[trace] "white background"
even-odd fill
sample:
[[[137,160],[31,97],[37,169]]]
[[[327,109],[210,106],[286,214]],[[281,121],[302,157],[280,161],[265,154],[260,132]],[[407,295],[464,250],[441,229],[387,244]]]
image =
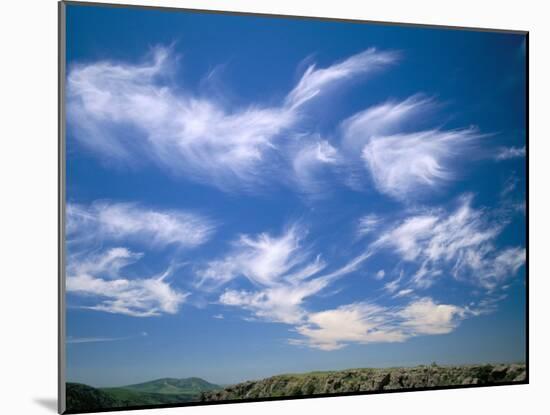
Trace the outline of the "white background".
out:
[[[0,406],[1,413],[54,414],[56,402],[57,269],[57,5],[55,0],[13,0],[2,2],[0,14],[0,260],[0,380],[2,395]],[[454,1],[428,0],[341,0],[335,1],[303,0],[217,0],[134,1],[141,4],[361,19],[530,30],[530,238],[531,384],[522,386],[317,399],[144,411],[140,414],[271,414],[303,412],[361,414],[366,412],[391,414],[401,411],[426,414],[541,413],[548,402],[550,339],[548,319],[550,280],[547,248],[550,170],[548,96],[550,29],[545,2],[496,0],[458,0]]]

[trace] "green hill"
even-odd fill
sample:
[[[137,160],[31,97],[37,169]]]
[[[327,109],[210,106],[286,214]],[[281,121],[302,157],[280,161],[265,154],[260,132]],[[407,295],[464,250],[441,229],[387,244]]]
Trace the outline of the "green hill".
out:
[[[86,385],[74,383],[66,383],[66,406],[67,410],[77,412],[81,411],[100,410],[102,409],[116,407],[118,403],[115,399],[108,394],[97,389]]]
[[[123,388],[103,388],[99,390],[112,398],[115,403],[114,407],[144,406],[153,405],[171,404],[187,402],[197,400],[201,393],[186,393],[174,394],[152,393],[134,391]]]
[[[140,392],[163,394],[197,394],[201,392],[210,391],[220,389],[220,386],[208,382],[200,378],[194,377],[189,378],[178,379],[174,378],[164,378],[138,384],[123,386],[122,388],[129,390]]]
[[[145,406],[182,403],[199,400],[201,393],[211,392],[222,388],[199,378],[187,378],[181,379],[165,378],[143,383],[119,387],[105,388],[94,388],[87,385],[72,383],[66,383],[67,411],[72,412],[139,406]]]

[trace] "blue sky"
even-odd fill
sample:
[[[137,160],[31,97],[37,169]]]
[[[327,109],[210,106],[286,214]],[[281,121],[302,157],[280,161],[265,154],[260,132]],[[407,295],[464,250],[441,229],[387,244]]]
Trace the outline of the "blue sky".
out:
[[[305,20],[69,5],[67,9],[67,379],[97,386],[121,385],[163,377],[197,376],[223,384],[284,373],[362,367],[514,361],[525,360],[525,38],[521,35]]]

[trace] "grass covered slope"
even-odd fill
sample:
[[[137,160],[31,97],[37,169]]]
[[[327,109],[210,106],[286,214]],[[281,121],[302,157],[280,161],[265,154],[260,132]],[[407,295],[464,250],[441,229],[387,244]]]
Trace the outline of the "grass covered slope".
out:
[[[526,378],[526,369],[524,364],[513,364],[509,365],[485,365],[453,366],[441,367],[436,365],[407,368],[373,369],[350,369],[350,370],[281,375],[257,381],[249,381],[227,387],[222,390],[211,392],[206,392],[201,395],[201,401],[211,401],[249,399],[259,399],[273,397],[285,397],[322,394],[376,391],[464,385],[483,385],[510,382],[523,382]]]
[[[181,379],[166,378],[139,384],[110,388],[95,388],[82,384],[66,383],[67,407],[68,412],[74,412],[126,407],[174,404],[200,400],[201,393],[220,389],[220,387],[199,378],[189,378]]]
[[[178,394],[173,394],[151,393],[134,391],[120,387],[118,388],[102,388],[100,390],[112,398],[115,402],[115,407],[140,406],[158,405],[167,404],[187,402],[197,399],[200,395],[200,393]]]
[[[73,383],[66,383],[66,405],[67,411],[72,411],[76,412],[83,411],[98,410],[115,407],[117,406],[117,401],[108,394],[97,389],[83,384]]]

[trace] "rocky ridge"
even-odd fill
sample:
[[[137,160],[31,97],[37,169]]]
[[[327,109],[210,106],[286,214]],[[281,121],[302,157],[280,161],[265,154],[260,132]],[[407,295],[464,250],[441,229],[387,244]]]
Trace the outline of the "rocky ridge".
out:
[[[204,402],[225,400],[256,399],[275,397],[286,397],[310,395],[407,389],[456,386],[461,385],[485,385],[512,382],[520,383],[526,381],[526,368],[524,364],[475,365],[461,366],[439,366],[434,364],[429,366],[421,366],[409,368],[367,369],[354,369],[338,371],[280,375],[256,381],[249,381],[230,386],[218,391],[205,392],[201,394],[200,400]]]

